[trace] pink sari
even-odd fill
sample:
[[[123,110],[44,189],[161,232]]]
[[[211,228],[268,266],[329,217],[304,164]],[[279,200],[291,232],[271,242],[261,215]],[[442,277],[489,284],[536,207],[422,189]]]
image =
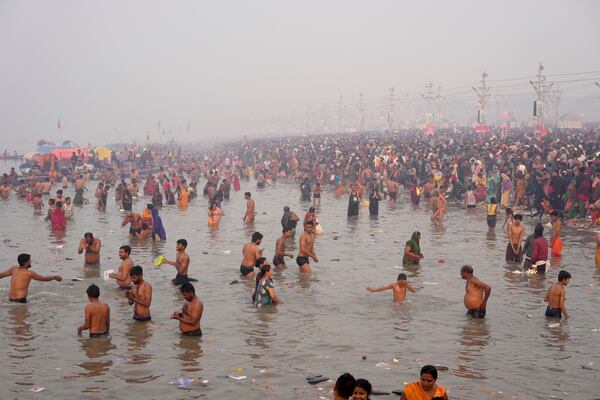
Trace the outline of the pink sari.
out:
[[[51,217],[52,226],[52,230],[55,231],[65,231],[66,229],[66,220],[62,209],[57,207],[54,211]]]

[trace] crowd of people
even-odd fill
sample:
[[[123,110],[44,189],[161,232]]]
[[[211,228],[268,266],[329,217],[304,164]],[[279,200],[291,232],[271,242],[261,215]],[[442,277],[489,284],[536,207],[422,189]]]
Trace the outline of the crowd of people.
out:
[[[222,144],[209,151],[199,152],[177,150],[170,146],[150,146],[137,155],[130,151],[115,152],[111,163],[100,165],[95,172],[80,168],[86,161],[84,157],[40,168],[38,172],[20,176],[14,169],[4,174],[0,183],[0,197],[9,198],[13,192],[38,215],[43,214],[44,196],[48,197],[46,219],[54,232],[65,232],[76,213],[74,208],[90,201],[84,196],[92,181],[97,180],[94,196],[97,209],[106,213],[111,188],[122,217],[122,226],[129,226],[129,236],[141,240],[166,240],[167,236],[159,211],[163,206],[184,208],[201,196],[207,200],[208,225],[218,228],[220,220],[233,214],[222,211],[232,193],[241,191],[241,182],[255,178],[257,189],[265,189],[279,181],[297,184],[300,199],[314,204],[302,219],[286,205],[281,220],[282,235],[277,239],[271,263],[260,247],[263,235],[256,231],[243,246],[240,277],[253,280],[254,292],[247,297],[259,308],[281,304],[272,280],[273,268],[280,270],[286,266],[286,258],[295,258],[287,249],[302,224],[296,261],[300,273],[312,273],[311,262],[320,263],[314,245],[321,229],[315,206],[323,208],[321,193],[326,190],[348,198],[347,218],[355,218],[363,207],[372,215],[379,215],[379,202],[420,204],[430,210],[432,224],[443,224],[449,205],[464,207],[467,212],[486,212],[489,233],[495,233],[499,210],[505,213],[502,230],[507,234],[506,262],[522,264],[524,273],[545,274],[550,267],[549,258],[562,255],[562,225],[569,224],[583,226],[588,217],[591,225],[600,225],[600,144],[598,131],[555,131],[542,138],[524,131],[501,134],[477,135],[470,131],[443,132],[430,137],[419,131],[407,131],[397,135],[366,133],[361,134],[291,137]],[[175,267],[173,284],[180,287],[183,303],[181,311],[174,311],[170,318],[178,320],[181,335],[202,336],[201,321],[203,306],[188,275],[190,263],[186,239],[178,239],[174,261],[161,256],[155,262]],[[114,280],[133,309],[133,318],[141,323],[151,321],[152,285],[143,279],[143,268],[131,260],[131,246],[124,245],[119,248],[120,267],[106,276]],[[78,335],[87,329],[91,337],[106,336],[110,330],[110,307],[100,300],[100,288],[92,283],[86,291],[90,303],[86,305],[84,323],[77,328]],[[27,302],[28,287],[31,281],[63,280],[60,276],[43,276],[31,271],[31,255],[19,254],[17,265],[0,274],[0,278],[12,277],[9,301]],[[484,318],[492,287],[475,276],[473,267],[463,264],[459,274],[466,282],[464,305],[470,318]],[[421,381],[406,386],[402,398],[408,400],[447,398],[445,388],[436,384],[437,370],[429,364],[421,369]],[[557,283],[548,288],[546,316],[550,318],[569,318],[565,303],[565,288],[572,276],[566,271],[559,271]],[[366,399],[372,390],[369,382],[344,374],[335,382],[335,399]],[[81,240],[78,250],[88,268],[98,268],[103,243],[88,231]],[[404,302],[407,292],[416,293],[405,273],[400,273],[395,282],[379,287],[367,287],[368,292],[392,291],[394,302]],[[420,244],[421,233],[416,230],[404,246],[402,265],[417,267],[424,257]],[[256,217],[256,203],[248,190],[244,195],[246,205],[241,222],[252,228]],[[533,234],[526,235],[523,218],[538,218]],[[600,233],[596,233],[596,267],[600,268]],[[146,199],[146,206],[138,213],[133,206]],[[551,230],[549,242],[543,235],[546,226]],[[551,222],[545,226],[541,221],[546,214]],[[73,198],[64,195],[71,187],[74,192]]]

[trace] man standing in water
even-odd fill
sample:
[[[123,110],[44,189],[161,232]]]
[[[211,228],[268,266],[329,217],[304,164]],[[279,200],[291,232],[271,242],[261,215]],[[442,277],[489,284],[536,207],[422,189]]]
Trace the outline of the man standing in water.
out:
[[[188,270],[190,259],[188,255],[185,251],[187,247],[187,240],[183,239],[179,239],[176,244],[176,252],[177,250],[176,260],[174,261],[165,260],[165,263],[175,267],[177,271],[176,277],[172,280],[173,284],[178,285],[182,285],[188,283],[190,280],[188,276]]]
[[[109,274],[109,278],[115,279],[119,288],[123,290],[131,290],[131,281],[130,272],[133,267],[133,263],[130,257],[131,250],[130,246],[124,245],[119,248],[119,257],[122,261],[122,262],[117,271],[117,273],[113,273]]]
[[[554,257],[561,257],[562,253],[563,243],[561,236],[561,220],[557,211],[553,210],[550,214],[552,226],[552,231],[550,243],[551,251],[551,255]]]
[[[510,225],[508,231],[509,241],[506,252],[506,261],[520,263],[522,260],[522,249],[521,245],[524,235],[524,227],[522,224],[522,220],[523,218],[521,214],[516,214],[514,217],[514,223]]]
[[[195,290],[192,284],[186,283],[181,286],[181,292],[185,300],[183,307],[181,312],[175,312],[171,315],[171,319],[179,320],[179,327],[180,331],[183,336],[202,336],[202,332],[200,322],[203,311],[203,305],[199,298],[195,294]]]
[[[86,266],[100,267],[100,255],[101,243],[100,239],[95,238],[91,232],[84,233],[84,238],[80,242],[78,250],[78,254],[82,254],[85,250],[84,261]]]
[[[285,241],[292,237],[293,230],[289,227],[283,228],[282,236],[278,238],[276,242],[275,255],[273,259],[273,264],[277,269],[281,269],[286,266],[284,257],[294,258],[292,253],[286,253]]]
[[[254,232],[251,238],[251,242],[244,244],[242,252],[244,257],[240,266],[240,272],[242,276],[246,276],[250,279],[254,277],[254,267],[257,261],[262,255],[262,250],[258,246],[262,243],[263,235],[259,232]]]
[[[122,226],[127,226],[125,225],[130,224],[129,235],[133,237],[136,237],[140,235],[142,228],[141,229],[142,221],[141,217],[139,213],[135,213],[131,211],[127,211],[125,217],[122,222]]]
[[[8,269],[7,271],[0,273],[0,279],[11,276],[11,287],[9,293],[9,299],[11,302],[26,303],[27,299],[28,291],[31,280],[41,281],[45,282],[54,280],[58,282],[62,281],[62,277],[57,275],[49,276],[42,276],[30,270],[31,266],[31,256],[28,254],[20,254],[17,259],[19,266],[14,266]]]
[[[478,319],[484,318],[486,314],[486,305],[491,293],[491,287],[487,284],[481,281],[473,275],[473,269],[470,265],[465,265],[460,269],[461,278],[467,281],[465,289],[464,304],[467,309],[467,314],[473,318]]]
[[[243,221],[249,224],[253,223],[255,219],[255,203],[253,199],[252,200],[250,191],[245,193],[245,198],[247,202],[247,208],[245,216],[243,217]]]
[[[431,221],[436,222],[442,222],[445,214],[447,202],[443,195],[440,194],[438,190],[434,190],[432,197],[432,214]]]
[[[151,320],[150,307],[152,299],[152,286],[143,279],[143,269],[139,266],[134,266],[130,272],[131,279],[134,285],[132,290],[128,290],[125,295],[129,301],[129,305],[134,305],[134,310],[133,319],[142,322],[146,322]]]
[[[90,303],[85,306],[85,322],[77,328],[77,333],[80,337],[83,330],[89,330],[89,334],[90,338],[96,337],[100,337],[108,335],[110,327],[110,308],[108,304],[104,303],[99,300],[100,290],[98,286],[93,284],[87,288],[86,292]]]
[[[313,231],[314,225],[312,221],[307,221],[305,227],[305,231],[301,236],[299,242],[300,248],[296,261],[300,269],[300,272],[305,272],[309,273],[313,271],[312,270],[309,264],[309,258],[313,258],[314,262],[319,263],[319,260],[316,255],[314,251],[314,238]]]

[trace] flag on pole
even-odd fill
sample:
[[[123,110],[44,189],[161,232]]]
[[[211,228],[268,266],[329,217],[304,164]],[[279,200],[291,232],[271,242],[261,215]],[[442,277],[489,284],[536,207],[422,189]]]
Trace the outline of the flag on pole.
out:
[[[62,129],[61,122],[60,118],[58,118],[57,123],[57,127],[59,130]]]
[[[190,130],[191,124],[191,120],[189,120],[187,126],[187,132],[191,131]]]

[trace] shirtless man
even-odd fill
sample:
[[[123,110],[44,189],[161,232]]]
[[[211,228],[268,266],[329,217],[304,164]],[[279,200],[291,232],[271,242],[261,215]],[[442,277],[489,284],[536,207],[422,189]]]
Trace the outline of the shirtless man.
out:
[[[76,194],[74,198],[74,204],[81,204],[85,203],[85,201],[83,197],[84,190],[87,190],[85,184],[83,175],[79,175],[75,181],[74,184]]]
[[[139,266],[134,266],[130,272],[131,279],[134,285],[133,289],[129,290],[125,293],[130,305],[134,305],[134,310],[133,319],[142,322],[146,322],[151,320],[150,307],[152,299],[152,286],[143,279],[143,269]]]
[[[512,262],[516,262],[520,263],[522,260],[522,248],[521,244],[523,239],[525,230],[522,224],[522,220],[523,218],[521,214],[516,214],[514,217],[514,223],[509,226],[508,237],[509,235],[509,241],[506,252],[506,261]]]
[[[246,213],[243,218],[243,221],[247,223],[248,224],[253,223],[255,219],[255,203],[253,199],[251,198],[251,194],[250,192],[246,192],[244,196],[247,202],[247,208]]]
[[[33,196],[32,203],[34,208],[34,212],[37,216],[38,215],[42,213],[42,207],[44,207],[44,203],[41,194],[37,194],[34,198]]]
[[[11,189],[7,182],[5,182],[0,185],[0,197],[4,199],[8,198],[10,194],[11,190]]]
[[[100,337],[108,335],[110,327],[110,309],[108,304],[104,303],[99,300],[100,291],[99,287],[93,284],[88,287],[86,291],[90,304],[87,304],[85,308],[85,322],[77,328],[77,333],[80,337],[83,330],[89,330],[89,334],[90,338],[96,337]]]
[[[438,190],[434,190],[432,194],[432,214],[431,221],[442,222],[446,211],[446,206],[447,202],[443,195],[441,195]]]
[[[400,273],[397,278],[397,282],[392,283],[386,286],[378,288],[367,287],[368,292],[377,292],[392,289],[393,292],[394,302],[403,302],[406,298],[406,293],[408,289],[411,293],[415,293],[415,289],[407,282],[407,277],[405,273]]]
[[[146,223],[142,223],[141,231],[140,232],[137,236],[139,238],[143,240],[145,240],[152,237],[152,227],[149,227]]]
[[[569,316],[565,306],[566,292],[565,288],[568,284],[570,282],[571,276],[569,272],[561,270],[558,275],[558,283],[553,284],[548,290],[543,301],[548,302],[548,304],[545,315],[552,318],[561,318],[563,313],[566,320]]]
[[[190,258],[186,252],[187,244],[188,246],[187,240],[183,239],[179,239],[176,243],[176,250],[177,252],[175,261],[165,260],[165,263],[175,267],[177,271],[176,277],[172,280],[173,284],[178,285],[182,285],[188,283],[190,280],[188,276],[188,270],[190,262]]]
[[[9,293],[9,300],[12,302],[26,303],[27,299],[28,291],[31,280],[41,281],[45,282],[54,280],[58,282],[62,281],[62,277],[57,275],[49,276],[42,276],[30,270],[31,264],[31,256],[28,254],[20,254],[17,259],[19,266],[15,266],[8,269],[7,271],[0,273],[0,279],[11,276],[11,287]]]
[[[551,248],[551,253],[553,257],[561,257],[562,253],[562,245],[561,230],[562,224],[558,212],[555,210],[550,213],[552,228],[551,239],[549,244]]]
[[[390,203],[394,203],[397,201],[398,183],[390,179],[386,179],[386,184],[388,192],[388,198]]]
[[[292,237],[293,233],[293,229],[289,227],[285,227],[282,232],[282,236],[277,239],[276,244],[275,251],[275,255],[273,259],[273,265],[278,269],[282,269],[286,266],[284,257],[294,258],[292,253],[286,253],[286,249],[285,242]]]
[[[242,251],[243,255],[242,262],[240,266],[240,272],[242,276],[246,276],[251,280],[254,276],[254,267],[257,261],[262,255],[262,250],[258,246],[262,243],[263,235],[259,232],[254,232],[251,238],[251,242],[244,244]]]
[[[185,300],[183,307],[181,312],[175,312],[171,315],[171,319],[179,320],[179,327],[180,331],[183,336],[202,336],[200,321],[203,313],[203,305],[199,298],[195,294],[195,290],[192,284],[186,283],[181,286],[181,292]]]
[[[122,226],[127,226],[125,225],[130,224],[129,235],[135,237],[140,235],[142,229],[141,225],[142,223],[140,214],[131,211],[127,211],[125,216],[122,222]]]
[[[101,240],[94,237],[91,232],[84,233],[84,238],[80,242],[78,250],[78,254],[81,254],[85,251],[84,259],[87,266],[99,266],[101,245]]]
[[[306,272],[310,273],[312,270],[309,264],[309,258],[313,258],[314,262],[319,263],[319,260],[314,251],[314,237],[313,233],[314,225],[312,221],[307,221],[304,232],[301,236],[299,240],[300,248],[298,255],[296,258],[296,262],[300,269],[300,272]]]
[[[467,314],[473,318],[480,319],[485,317],[486,313],[486,305],[491,293],[491,287],[478,279],[473,275],[473,269],[470,265],[465,265],[460,269],[461,278],[467,281],[465,291],[464,304],[467,309]]]
[[[132,288],[130,272],[133,267],[133,263],[131,259],[130,260],[131,246],[124,245],[119,248],[119,257],[122,261],[122,262],[117,271],[117,273],[113,273],[109,274],[109,278],[115,279],[117,284],[120,289],[129,291]]]

